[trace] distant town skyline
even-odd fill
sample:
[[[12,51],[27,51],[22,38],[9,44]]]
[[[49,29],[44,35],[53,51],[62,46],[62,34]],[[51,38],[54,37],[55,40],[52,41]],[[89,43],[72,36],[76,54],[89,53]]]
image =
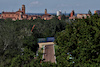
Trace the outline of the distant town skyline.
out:
[[[88,12],[90,9],[93,14],[95,10],[100,10],[100,0],[0,0],[0,14],[2,11],[9,12],[14,12],[18,10],[20,7],[21,9],[21,5],[24,4],[26,8],[26,13],[44,13],[44,10],[47,9],[47,12],[50,13],[55,13],[59,10],[61,10],[63,14],[64,13],[70,13],[73,9],[75,12],[76,13],[88,13]]]

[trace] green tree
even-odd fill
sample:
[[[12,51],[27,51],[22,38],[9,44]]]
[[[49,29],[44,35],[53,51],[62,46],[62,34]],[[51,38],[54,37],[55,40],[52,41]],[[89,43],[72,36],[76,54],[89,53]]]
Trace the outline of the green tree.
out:
[[[74,65],[76,67],[88,67],[86,66],[92,67],[96,67],[100,66],[99,62],[100,63],[99,59],[100,57],[100,51],[99,47],[100,47],[99,43],[100,37],[100,18],[95,16],[90,17],[92,18],[82,19],[77,20],[77,23],[67,24],[66,29],[56,35],[56,42],[58,46],[59,44],[59,48],[57,52],[56,53],[57,59],[57,63],[61,64],[59,63],[62,63],[63,64],[66,60],[67,61],[66,64],[68,63],[69,64],[71,63],[66,59],[67,57],[67,53],[71,52],[72,56],[74,57],[73,61],[75,62]],[[59,58],[64,58],[65,60],[65,61],[61,61],[63,60]],[[72,63],[71,65],[73,65]]]
[[[92,15],[92,13],[89,9],[88,14],[91,15]]]
[[[65,18],[67,17],[63,14],[61,18],[63,20],[67,19]]]

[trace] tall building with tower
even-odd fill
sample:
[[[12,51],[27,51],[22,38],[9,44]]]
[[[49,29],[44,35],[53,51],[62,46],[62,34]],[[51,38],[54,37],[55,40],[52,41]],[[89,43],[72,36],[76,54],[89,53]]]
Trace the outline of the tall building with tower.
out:
[[[22,11],[24,15],[25,13],[25,5],[22,5]]]
[[[48,20],[52,19],[53,16],[47,13],[47,9],[45,9],[45,13],[42,17],[41,19]]]
[[[75,13],[73,9],[70,15],[70,17],[72,17],[76,14]]]
[[[47,9],[45,9],[45,14],[47,14]]]
[[[69,19],[75,19],[75,13],[73,9],[72,12],[71,11]]]
[[[19,19],[17,20],[27,19],[28,15],[25,14],[25,5],[22,5],[22,11],[20,8],[18,11],[14,12],[5,12],[3,11],[1,15],[2,15],[2,19],[12,18],[10,19],[15,20]]]

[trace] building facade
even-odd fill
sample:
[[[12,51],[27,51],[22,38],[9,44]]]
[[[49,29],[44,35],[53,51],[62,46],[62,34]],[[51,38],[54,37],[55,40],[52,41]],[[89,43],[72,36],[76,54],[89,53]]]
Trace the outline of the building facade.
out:
[[[25,14],[25,5],[22,5],[22,11],[20,8],[18,11],[14,12],[5,12],[3,11],[1,15],[2,17],[2,19],[12,18],[10,19],[14,20],[18,20],[27,19],[28,17],[29,16]]]
[[[69,19],[71,19],[75,20],[76,16],[75,18],[75,13],[73,9],[72,12],[71,11]]]
[[[88,14],[77,14],[77,18],[80,19],[86,18],[85,19],[88,17],[90,17],[90,15]]]
[[[57,16],[61,16],[61,10],[60,10],[58,11],[57,12]]]
[[[41,19],[48,20],[52,19],[53,17],[53,16],[47,13],[47,9],[45,9],[45,13],[41,18]]]
[[[100,15],[100,10],[96,10],[95,9],[94,14],[98,13],[96,14]]]

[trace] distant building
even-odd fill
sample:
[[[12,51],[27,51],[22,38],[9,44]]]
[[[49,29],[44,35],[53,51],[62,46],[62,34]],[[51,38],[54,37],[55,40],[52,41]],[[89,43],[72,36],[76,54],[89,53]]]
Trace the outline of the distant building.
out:
[[[61,16],[58,16],[58,19],[61,20]]]
[[[14,12],[5,12],[3,11],[1,15],[2,15],[2,19],[12,18],[10,19],[15,20],[19,19],[17,20],[27,19],[28,17],[29,16],[25,14],[25,5],[22,5],[22,11],[20,8],[18,11]]]
[[[71,11],[69,19],[75,19],[75,13],[73,9],[72,12]]]
[[[61,10],[60,10],[58,11],[57,12],[57,16],[61,16]]]
[[[2,17],[0,13],[0,15],[0,20]]]
[[[25,16],[25,5],[22,5],[22,11]]]
[[[100,15],[100,10],[96,10],[95,9],[94,14],[98,13],[96,14]]]
[[[95,14],[98,12],[94,11],[94,15]]]
[[[88,14],[77,14],[77,18],[80,19],[86,18],[85,19],[88,17],[90,17],[90,15]]]
[[[41,19],[48,20],[52,19],[53,17],[53,16],[47,13],[47,9],[45,9],[45,13],[41,18]]]
[[[76,17],[74,15],[73,17],[69,17],[69,19],[75,20]]]
[[[29,15],[27,19],[30,20],[34,20],[38,18],[38,16],[36,15]]]
[[[47,9],[45,9],[45,14],[47,14]]]
[[[70,17],[72,17],[76,14],[75,13],[73,9],[70,15]]]
[[[9,18],[15,21],[16,20],[24,20],[22,19],[32,20],[37,19],[38,17],[42,18],[40,19],[49,20],[53,18],[54,16],[47,13],[47,9],[45,9],[45,14],[41,16],[37,15],[29,15],[25,14],[25,5],[22,5],[22,9],[17,10],[19,11],[13,12],[4,12],[4,10],[0,16],[0,19],[5,19]],[[60,17],[59,18],[60,20]]]

